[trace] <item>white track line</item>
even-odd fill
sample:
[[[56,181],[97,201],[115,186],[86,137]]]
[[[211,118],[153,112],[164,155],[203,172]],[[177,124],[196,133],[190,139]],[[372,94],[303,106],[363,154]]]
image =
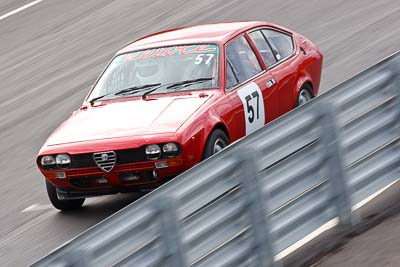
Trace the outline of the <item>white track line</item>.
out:
[[[337,217],[336,217],[318,228],[311,233],[295,243],[282,251],[275,256],[275,261],[281,260],[306,244],[317,237],[324,232],[338,225],[339,221]],[[400,180],[400,179],[396,179],[396,180],[384,187],[368,197],[357,203],[352,207],[352,212],[360,208],[381,194]]]
[[[360,208],[378,196],[384,191],[390,187],[394,184],[398,182],[400,179],[396,179],[396,180],[379,190],[368,197],[359,202],[352,207],[352,211],[354,211]]]
[[[38,0],[34,1],[18,8],[11,11],[5,14],[0,16],[0,21],[6,18],[22,11],[39,3],[43,1],[44,0]]]
[[[30,206],[21,211],[21,213],[36,211],[38,211],[52,209],[52,206],[50,204],[44,205],[34,204]]]
[[[317,237],[321,234],[337,225],[339,221],[338,218],[334,218],[318,228],[311,233],[306,236],[292,245],[282,251],[276,255],[275,256],[273,260],[278,261],[284,258],[303,246]]]

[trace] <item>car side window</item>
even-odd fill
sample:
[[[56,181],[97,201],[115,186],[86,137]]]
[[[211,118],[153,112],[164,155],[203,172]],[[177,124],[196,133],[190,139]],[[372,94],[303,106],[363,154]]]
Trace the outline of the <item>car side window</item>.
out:
[[[227,46],[226,53],[227,60],[226,64],[227,78],[227,88],[230,88],[238,84],[247,80],[262,71],[260,64],[257,58],[245,37],[243,36],[234,41]]]
[[[226,68],[226,86],[227,88],[231,88],[238,84],[239,83],[238,79],[235,74],[232,67],[232,63],[231,63],[228,58]]]
[[[266,29],[262,30],[262,32],[267,39],[273,50],[278,61],[287,57],[292,54],[294,50],[294,46],[292,38],[290,35],[280,32],[268,29]]]
[[[276,60],[274,55],[264,36],[259,29],[250,33],[249,34],[249,35],[260,53],[263,59],[267,66],[273,65],[277,60]]]

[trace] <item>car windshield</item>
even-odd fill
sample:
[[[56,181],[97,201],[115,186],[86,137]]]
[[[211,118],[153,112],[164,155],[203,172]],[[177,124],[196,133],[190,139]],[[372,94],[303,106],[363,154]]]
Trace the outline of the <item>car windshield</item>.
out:
[[[157,48],[133,52],[120,55],[114,58],[98,81],[88,99],[103,98],[107,99],[126,95],[117,92],[125,89],[134,88],[143,88],[139,90],[131,90],[130,94],[141,95],[147,91],[156,89],[156,93],[163,93],[177,90],[181,91],[186,90],[206,89],[218,86],[219,75],[218,66],[218,46],[214,44],[197,44],[195,45],[187,45],[164,47]],[[189,81],[197,80],[197,82],[191,82]],[[158,88],[154,87],[158,84]]]

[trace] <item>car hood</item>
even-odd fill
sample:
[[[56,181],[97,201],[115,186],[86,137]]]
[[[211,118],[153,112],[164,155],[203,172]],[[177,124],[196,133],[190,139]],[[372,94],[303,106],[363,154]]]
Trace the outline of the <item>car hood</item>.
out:
[[[152,98],[147,100],[119,101],[102,101],[100,105],[77,111],[72,114],[70,118],[63,123],[49,138],[46,143],[48,145],[56,145],[68,143],[114,138],[139,135],[139,136],[166,133],[176,132],[183,123],[212,96],[200,97],[196,95],[188,96]]]

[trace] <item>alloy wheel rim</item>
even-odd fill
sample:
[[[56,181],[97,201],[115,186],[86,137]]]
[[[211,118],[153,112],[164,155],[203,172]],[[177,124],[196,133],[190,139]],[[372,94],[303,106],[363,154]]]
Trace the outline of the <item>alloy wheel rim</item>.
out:
[[[219,138],[215,141],[213,151],[213,154],[215,154],[219,152],[226,146],[226,142],[221,138]]]
[[[310,94],[307,90],[303,90],[300,92],[299,99],[299,106],[302,105],[311,100],[311,98],[312,98]]]

